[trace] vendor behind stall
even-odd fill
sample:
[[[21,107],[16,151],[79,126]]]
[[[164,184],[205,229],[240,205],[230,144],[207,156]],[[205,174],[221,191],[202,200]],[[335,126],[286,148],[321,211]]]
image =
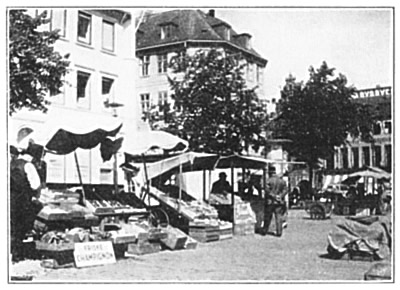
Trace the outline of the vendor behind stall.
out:
[[[222,194],[220,193],[227,195],[228,193],[232,193],[232,189],[229,182],[226,180],[227,176],[226,173],[222,172],[219,175],[219,180],[213,183],[211,191],[211,193],[217,193]]]

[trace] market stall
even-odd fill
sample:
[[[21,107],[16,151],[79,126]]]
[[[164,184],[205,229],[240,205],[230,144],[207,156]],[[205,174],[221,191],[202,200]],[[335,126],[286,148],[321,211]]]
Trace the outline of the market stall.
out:
[[[47,188],[43,190],[40,200],[44,206],[37,216],[34,227],[37,232],[36,249],[47,258],[52,258],[54,267],[70,263],[79,252],[77,243],[85,243],[94,242],[99,243],[97,249],[104,247],[103,254],[119,256],[124,253],[128,245],[137,242],[139,233],[137,226],[129,222],[131,217],[135,217],[135,222],[140,223],[148,217],[147,209],[133,207],[118,199],[115,193],[96,192],[96,190],[82,183],[78,159],[76,153],[76,148],[91,149],[100,145],[100,153],[104,161],[110,159],[121,146],[122,138],[115,138],[122,126],[122,122],[116,118],[110,118],[73,113],[67,116],[51,116],[43,125],[40,131],[35,131],[22,141],[42,145],[46,154],[58,154],[63,155],[71,153],[75,153],[76,168],[79,176],[80,186],[63,190],[51,190]],[[90,250],[80,252],[84,255],[90,255]],[[110,251],[107,241],[112,245],[112,251]],[[94,263],[102,263],[102,261],[94,261]],[[75,263],[79,266],[76,256]]]

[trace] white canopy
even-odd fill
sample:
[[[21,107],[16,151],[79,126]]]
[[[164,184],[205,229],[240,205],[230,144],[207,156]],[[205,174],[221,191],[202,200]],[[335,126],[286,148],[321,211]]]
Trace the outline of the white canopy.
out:
[[[188,141],[182,139],[176,136],[166,132],[162,131],[149,131],[127,131],[124,140],[121,151],[134,156],[144,154],[150,150],[155,149],[160,149],[170,151],[178,151],[182,152],[188,149]]]

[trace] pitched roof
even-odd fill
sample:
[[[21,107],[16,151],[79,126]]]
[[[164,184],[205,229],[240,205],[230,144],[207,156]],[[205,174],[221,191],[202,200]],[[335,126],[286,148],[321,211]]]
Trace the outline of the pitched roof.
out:
[[[259,59],[264,63],[268,62],[262,57],[252,48],[246,48],[237,36],[242,34],[236,33],[229,24],[222,20],[203,12],[200,10],[173,10],[171,11],[148,15],[140,25],[139,30],[140,33],[137,34],[137,49],[144,49],[156,46],[167,45],[173,43],[187,41],[209,41],[222,42],[230,45],[236,47],[236,49],[244,51]],[[173,24],[175,28],[173,35],[170,37],[165,39],[161,39],[160,34],[160,26],[167,24],[168,23]],[[216,27],[223,25],[230,28],[231,34],[230,40],[224,39],[218,32]]]

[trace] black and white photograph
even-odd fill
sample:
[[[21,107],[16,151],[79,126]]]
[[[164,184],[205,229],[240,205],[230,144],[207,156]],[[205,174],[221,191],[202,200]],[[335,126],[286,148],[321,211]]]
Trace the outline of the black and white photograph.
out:
[[[85,5],[34,1],[22,4],[8,1],[4,8],[5,53],[4,152],[3,212],[6,235],[2,245],[6,267],[3,277],[8,285],[23,284],[180,284],[235,284],[340,284],[334,287],[393,287],[395,283],[395,147],[395,5],[340,5],[333,2],[328,6],[266,6],[242,3],[238,6],[215,3],[199,6],[194,2],[174,7],[173,3],[141,4],[128,1]]]

